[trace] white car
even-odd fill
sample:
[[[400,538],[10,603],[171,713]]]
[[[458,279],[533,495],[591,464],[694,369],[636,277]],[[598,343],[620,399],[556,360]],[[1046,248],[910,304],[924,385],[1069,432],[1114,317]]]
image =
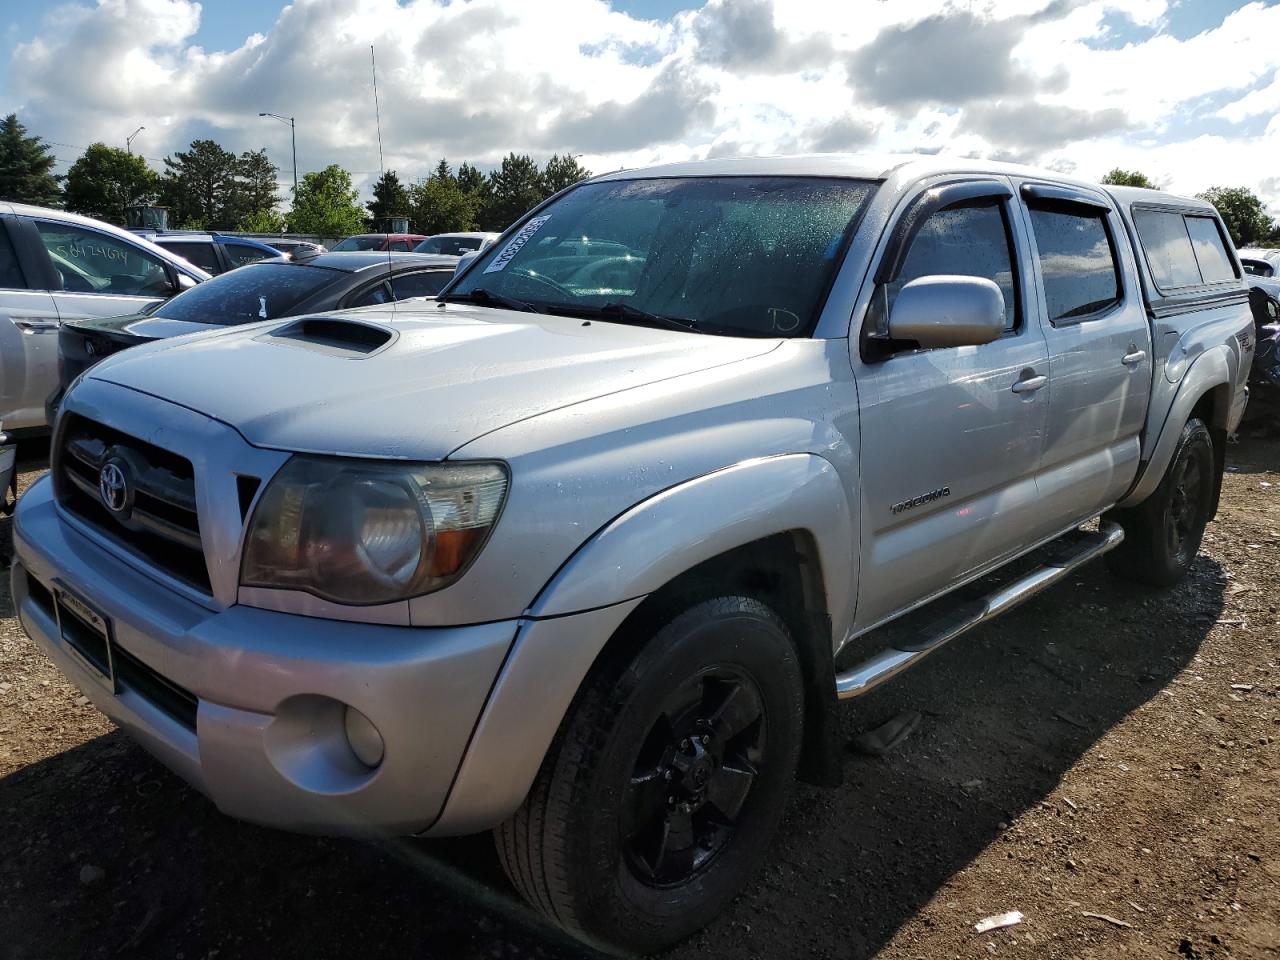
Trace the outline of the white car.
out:
[[[65,321],[131,314],[209,278],[209,274],[156,244],[107,223],[63,211],[25,205],[0,203],[0,423],[8,433],[46,428],[45,402],[58,386],[58,328]]]

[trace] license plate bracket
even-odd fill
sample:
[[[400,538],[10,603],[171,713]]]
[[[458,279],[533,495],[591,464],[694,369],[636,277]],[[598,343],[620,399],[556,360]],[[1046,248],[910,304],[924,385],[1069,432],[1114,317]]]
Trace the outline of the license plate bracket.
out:
[[[65,648],[101,683],[114,694],[116,690],[115,672],[112,652],[113,642],[111,621],[91,604],[61,584],[55,582],[53,592],[60,637]]]

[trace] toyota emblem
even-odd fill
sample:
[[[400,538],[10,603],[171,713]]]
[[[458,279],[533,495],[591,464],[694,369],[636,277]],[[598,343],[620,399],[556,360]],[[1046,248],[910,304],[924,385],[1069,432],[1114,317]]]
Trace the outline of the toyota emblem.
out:
[[[129,503],[129,490],[126,475],[119,463],[115,461],[109,461],[101,467],[98,485],[100,497],[105,507],[114,514],[118,515],[125,512]]]

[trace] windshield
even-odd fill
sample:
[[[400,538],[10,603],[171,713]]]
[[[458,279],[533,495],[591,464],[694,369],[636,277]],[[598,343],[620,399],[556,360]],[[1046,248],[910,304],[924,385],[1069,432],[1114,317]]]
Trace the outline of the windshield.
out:
[[[414,252],[458,256],[471,251],[478,250],[483,242],[481,238],[442,237],[429,237],[414,247]]]
[[[332,248],[332,252],[342,252],[376,250],[381,250],[385,242],[385,238],[380,236],[352,236],[342,240]]]
[[[236,325],[289,316],[292,309],[304,299],[341,279],[341,274],[331,270],[294,263],[254,263],[203,282],[158,306],[153,314],[168,319],[219,325]]]
[[[805,336],[815,323],[852,224],[874,190],[874,183],[844,179],[791,177],[728,177],[720,178],[667,178],[594,183],[578,187],[525,222],[507,242],[491,247],[444,298],[493,303],[519,301],[530,309],[632,323],[674,320],[694,330],[744,336]]]

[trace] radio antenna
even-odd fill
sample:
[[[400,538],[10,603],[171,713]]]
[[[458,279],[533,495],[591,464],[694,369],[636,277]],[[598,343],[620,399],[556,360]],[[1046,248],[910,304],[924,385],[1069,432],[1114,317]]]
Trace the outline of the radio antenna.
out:
[[[375,116],[379,155],[380,174],[385,176],[385,166],[380,121],[380,109],[377,90],[376,59],[374,44],[370,44],[372,81],[375,106]],[[396,302],[397,298],[393,280],[393,261],[390,238],[390,223],[388,223],[387,248],[388,272],[386,282],[391,304],[393,316],[397,311]]]

